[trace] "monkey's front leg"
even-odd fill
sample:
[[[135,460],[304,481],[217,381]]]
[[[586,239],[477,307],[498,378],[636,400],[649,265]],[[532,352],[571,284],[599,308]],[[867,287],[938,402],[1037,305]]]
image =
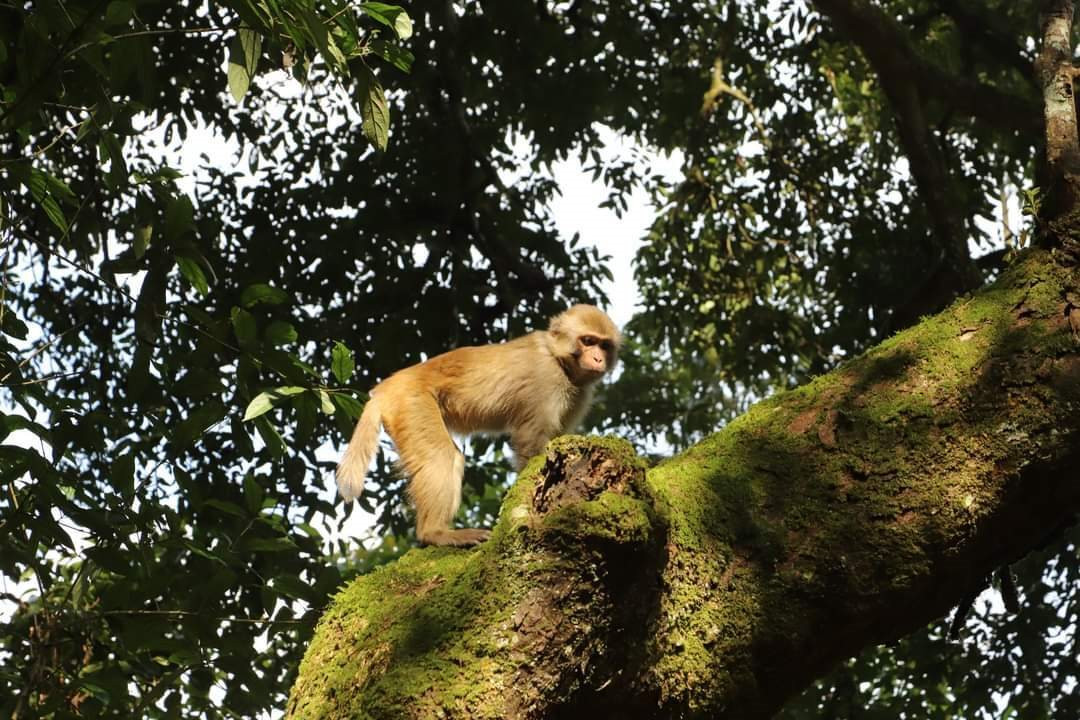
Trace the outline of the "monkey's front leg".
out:
[[[532,457],[541,453],[549,440],[558,434],[557,430],[551,428],[532,425],[516,428],[512,431],[510,442],[515,457],[514,462],[516,470],[521,471]]]

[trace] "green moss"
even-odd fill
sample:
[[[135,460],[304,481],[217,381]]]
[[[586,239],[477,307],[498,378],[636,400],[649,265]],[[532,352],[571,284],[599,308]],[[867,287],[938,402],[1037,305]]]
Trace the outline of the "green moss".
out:
[[[544,518],[542,522],[542,531],[570,538],[576,537],[591,540],[604,540],[624,544],[644,544],[652,540],[660,521],[650,504],[638,499],[610,492],[604,492],[596,500],[577,503],[560,508]]]

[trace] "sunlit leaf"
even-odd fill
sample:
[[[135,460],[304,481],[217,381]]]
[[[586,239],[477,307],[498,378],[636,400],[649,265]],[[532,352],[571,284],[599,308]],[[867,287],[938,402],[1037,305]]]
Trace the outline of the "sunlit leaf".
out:
[[[362,2],[359,7],[368,15],[379,22],[393,29],[399,39],[405,40],[412,36],[413,26],[411,19],[402,7],[378,2]]]
[[[385,152],[388,142],[388,135],[390,119],[388,106],[384,90],[376,77],[368,70],[368,81],[361,100],[361,106],[362,128],[364,136],[380,150]]]
[[[370,49],[377,55],[404,72],[410,72],[414,59],[414,55],[409,51],[394,43],[386,41],[380,38],[374,38],[369,43]]]
[[[319,390],[319,396],[321,405],[321,409],[324,414],[333,415],[335,410],[333,402],[331,401],[329,393],[324,390]]]
[[[243,421],[248,421],[258,417],[271,409],[276,402],[285,398],[305,392],[308,389],[298,386],[284,386],[263,392],[256,396],[248,405],[243,417]]]
[[[227,71],[227,81],[230,92],[234,100],[239,103],[245,95],[256,72],[258,61],[261,51],[262,35],[249,28],[241,28],[230,43],[230,50]]]

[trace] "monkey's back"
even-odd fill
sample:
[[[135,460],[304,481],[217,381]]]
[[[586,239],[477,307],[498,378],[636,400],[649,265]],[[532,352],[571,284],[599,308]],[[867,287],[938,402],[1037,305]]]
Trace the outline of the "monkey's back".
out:
[[[411,399],[434,398],[449,430],[454,433],[487,432],[497,433],[532,423],[555,427],[560,425],[579,391],[569,381],[546,341],[546,332],[531,333],[505,343],[481,346],[468,346],[449,351],[399,371],[374,388],[372,393],[389,400],[383,411],[387,428],[393,436],[396,410],[406,411]]]

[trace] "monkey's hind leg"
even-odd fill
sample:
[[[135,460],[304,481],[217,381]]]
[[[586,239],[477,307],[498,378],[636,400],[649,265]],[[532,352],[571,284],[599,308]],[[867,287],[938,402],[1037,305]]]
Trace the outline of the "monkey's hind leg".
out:
[[[460,504],[465,459],[447,430],[437,403],[433,397],[426,394],[411,401],[399,432],[395,435],[391,428],[391,434],[399,453],[402,465],[410,479],[408,491],[417,512],[417,536],[420,542],[427,545],[472,546],[489,539],[490,531],[482,529],[452,529],[451,524]]]

